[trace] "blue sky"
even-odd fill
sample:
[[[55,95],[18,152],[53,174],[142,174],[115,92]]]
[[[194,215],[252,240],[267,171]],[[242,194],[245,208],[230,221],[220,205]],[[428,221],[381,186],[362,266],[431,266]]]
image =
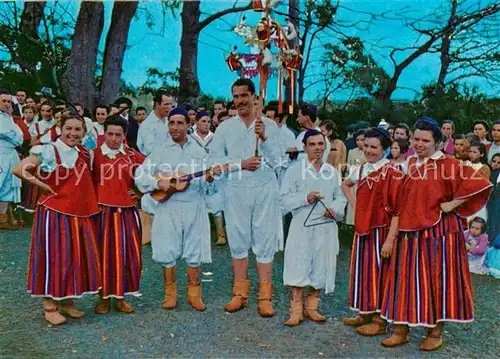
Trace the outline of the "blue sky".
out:
[[[181,27],[180,10],[175,18],[169,14],[165,20],[164,32],[160,33],[164,21],[160,3],[153,1],[142,1],[140,7],[147,6],[155,24],[154,29],[147,29],[145,11],[139,11],[131,26],[128,42],[129,47],[126,53],[123,66],[123,79],[135,86],[141,85],[146,79],[146,69],[156,67],[164,71],[172,71],[179,66]],[[225,58],[233,46],[237,44],[239,52],[249,52],[249,48],[243,44],[243,40],[230,30],[230,25],[237,25],[243,13],[226,15],[223,21],[216,21],[204,29],[200,37],[198,60],[198,73],[202,91],[218,97],[229,97],[231,84],[236,78],[236,74],[229,71],[225,62]],[[407,68],[401,77],[399,85],[407,89],[398,90],[392,98],[399,99],[411,99],[415,97],[415,90],[419,91],[422,85],[436,79],[439,71],[439,58],[435,55],[424,55]],[[348,30],[349,35],[358,36],[364,40],[381,45],[408,46],[419,40],[415,34],[399,21],[385,21],[376,23],[367,30]],[[440,8],[446,1],[432,0],[343,0],[341,5],[360,11],[378,13],[390,10],[394,11],[406,7],[420,15],[430,14]],[[212,13],[233,5],[235,0],[202,0],[201,12]],[[393,66],[388,58],[388,51],[381,50],[372,53],[378,63],[384,67],[391,74]],[[365,16],[340,9],[337,15],[339,20],[359,20]],[[111,18],[112,1],[107,1],[105,5],[106,20],[103,34],[106,34]],[[493,89],[483,81],[470,82],[479,86],[481,90],[489,94],[496,94],[499,88]],[[309,99],[314,99],[321,90],[321,87],[312,87],[304,96]],[[269,85],[269,97],[276,96],[276,80],[271,78]],[[249,10],[247,24],[255,24],[260,16]],[[318,49],[312,53],[312,58],[317,60],[321,57],[322,51],[318,43]],[[315,68],[311,68],[309,74],[322,73],[318,61]],[[278,10],[286,12],[287,0],[283,0]],[[346,97],[347,93],[339,93],[336,98],[341,99]],[[245,5],[248,0],[240,0],[239,5]],[[104,48],[104,35],[100,46]],[[77,4],[73,9],[76,15]]]

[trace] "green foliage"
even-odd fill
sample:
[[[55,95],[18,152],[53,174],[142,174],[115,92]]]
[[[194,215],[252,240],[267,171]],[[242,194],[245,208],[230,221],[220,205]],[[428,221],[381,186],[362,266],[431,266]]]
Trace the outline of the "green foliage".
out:
[[[476,87],[471,87],[464,85],[451,85],[442,90],[433,83],[423,86],[423,97],[421,102],[422,112],[432,117],[439,122],[446,120],[454,120],[456,133],[465,133],[472,132],[472,125],[473,121],[480,119],[491,123],[500,118],[500,99],[488,99],[484,94],[480,93]]]
[[[38,35],[22,32],[20,28],[20,21],[22,10],[20,3],[11,2],[2,6],[4,11],[0,15],[0,50],[5,54],[0,64],[0,86],[14,90],[20,88],[26,89],[30,94],[39,91],[42,86],[51,87],[55,93],[59,93],[59,81],[66,68],[71,46],[71,33],[75,24],[63,19],[69,4],[61,4],[56,2],[48,4],[42,17],[41,24]]]
[[[370,95],[374,95],[382,89],[386,87],[390,79],[390,77],[384,69],[379,66],[370,54],[368,54],[360,38],[356,37],[346,37],[339,45],[330,43],[325,45],[325,53],[323,57],[323,61],[324,65],[332,65],[342,71],[344,81],[349,83],[353,86],[359,87],[365,92]]]
[[[345,138],[347,126],[359,121],[367,121],[373,126],[377,125],[383,117],[390,124],[405,123],[411,127],[420,116],[425,115],[430,116],[440,123],[446,120],[454,120],[456,133],[464,133],[472,132],[472,125],[475,120],[481,119],[491,123],[500,118],[500,98],[490,99],[473,87],[453,85],[440,91],[435,84],[431,84],[423,86],[423,96],[421,100],[412,102],[404,101],[400,102],[392,101],[386,107],[372,98],[366,97],[355,99],[345,106],[329,102],[326,107],[319,110],[319,118],[324,119],[329,119],[334,121],[338,128],[341,138]]]
[[[157,91],[161,89],[166,91],[170,93],[174,96],[177,96],[179,88],[179,68],[174,71],[163,71],[157,68],[149,68],[146,72],[147,78],[144,84],[143,84],[137,89],[138,95],[149,94],[153,94]]]
[[[320,26],[321,27],[325,27],[330,26],[332,22],[337,10],[337,6],[331,4],[331,0],[325,0],[322,2],[312,2],[316,4],[315,5],[314,12]]]

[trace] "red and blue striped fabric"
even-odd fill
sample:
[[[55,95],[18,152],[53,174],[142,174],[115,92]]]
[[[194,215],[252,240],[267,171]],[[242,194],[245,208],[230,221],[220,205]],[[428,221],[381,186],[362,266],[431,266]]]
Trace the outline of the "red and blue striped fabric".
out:
[[[69,298],[77,298],[85,294],[97,293],[101,286],[101,271],[100,256],[97,242],[96,223],[96,216],[88,217],[78,217],[62,214],[39,205],[35,213],[33,226],[29,259],[29,266],[27,284],[28,292],[35,296],[47,297],[58,300]]]
[[[450,224],[461,227],[459,218],[454,215],[444,215],[438,224],[431,228],[414,232],[400,232],[393,250],[391,265],[384,293],[382,308],[382,317],[395,324],[407,324],[411,326],[433,327],[439,322],[469,322],[474,320],[473,295],[463,231],[449,233]]]
[[[133,207],[124,208],[103,206],[99,222],[99,245],[102,259],[103,275],[102,279],[103,285],[101,296],[104,298],[114,297],[115,298],[122,298],[126,295],[133,295],[138,294],[139,290],[142,265],[141,254],[142,239],[140,218],[137,209]]]
[[[23,182],[22,200],[21,205],[21,206],[25,211],[30,212],[34,212],[36,208],[37,203],[40,196],[40,191],[39,187],[28,182]]]
[[[382,246],[386,239],[388,232],[388,227],[378,227],[371,230],[370,234],[361,236],[355,234],[351,256],[350,269],[349,302],[351,309],[364,314],[380,312],[382,303],[382,295],[390,263],[389,259],[382,258],[381,253]]]

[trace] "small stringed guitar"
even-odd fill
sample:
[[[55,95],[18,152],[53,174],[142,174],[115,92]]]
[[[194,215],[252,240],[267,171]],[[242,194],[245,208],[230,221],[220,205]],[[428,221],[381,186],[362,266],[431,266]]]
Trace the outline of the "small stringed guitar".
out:
[[[157,180],[165,180],[170,183],[170,187],[166,191],[162,190],[156,190],[151,193],[152,198],[162,203],[167,201],[173,194],[180,192],[184,192],[188,189],[190,182],[194,179],[201,177],[210,172],[214,175],[218,175],[230,171],[231,165],[229,164],[222,165],[218,165],[209,169],[203,171],[199,171],[191,174],[186,174],[180,171],[176,172],[173,174],[158,174],[154,176]]]

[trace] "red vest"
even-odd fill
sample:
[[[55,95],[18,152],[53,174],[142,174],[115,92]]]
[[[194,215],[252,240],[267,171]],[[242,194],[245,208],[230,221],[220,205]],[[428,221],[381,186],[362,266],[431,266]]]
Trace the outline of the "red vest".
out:
[[[145,161],[145,157],[136,151],[126,147],[125,150],[126,154],[118,153],[113,160],[107,156],[102,154],[102,150],[99,146],[94,153],[94,181],[97,192],[98,203],[106,206],[117,207],[135,207],[136,201],[131,198],[128,191],[133,188],[134,182],[133,176],[136,168]]]
[[[364,235],[370,232],[373,228],[389,226],[393,215],[397,215],[396,210],[396,205],[400,188],[403,181],[403,174],[397,167],[392,164],[388,163],[378,170],[371,173],[364,178],[359,180],[356,196],[355,229],[356,234],[360,235]],[[360,171],[360,178],[364,166],[362,165]]]
[[[79,153],[75,164],[72,169],[68,169],[62,166],[60,156],[57,147],[54,147],[56,162],[56,169],[49,173],[41,172],[41,179],[51,187],[57,195],[47,194],[42,195],[39,199],[39,204],[60,213],[78,217],[88,217],[99,212],[94,186],[92,180],[90,154],[84,147],[78,145]]]
[[[29,133],[29,129],[27,125],[22,118],[15,116],[13,116],[13,118],[16,124],[21,130],[23,134],[23,141],[31,140],[30,139],[31,137]]]
[[[49,130],[51,142],[55,142],[58,138],[59,136],[57,133],[56,129],[56,125],[53,125]],[[39,122],[35,123],[35,128],[37,135],[38,138],[42,137],[43,134],[40,131],[39,124],[37,123]]]
[[[400,213],[399,222],[399,231],[413,231],[427,229],[432,227],[440,222],[442,212],[439,204],[456,199],[468,199],[465,203],[454,211],[461,217],[467,217],[479,211],[485,204],[488,198],[492,185],[489,181],[478,174],[470,166],[465,166],[459,161],[453,158],[443,157],[436,159],[428,159],[427,163],[417,168],[416,163],[416,158],[412,157],[409,161],[407,174],[403,182],[398,208]],[[452,221],[446,233],[455,233],[461,230],[456,222]]]

